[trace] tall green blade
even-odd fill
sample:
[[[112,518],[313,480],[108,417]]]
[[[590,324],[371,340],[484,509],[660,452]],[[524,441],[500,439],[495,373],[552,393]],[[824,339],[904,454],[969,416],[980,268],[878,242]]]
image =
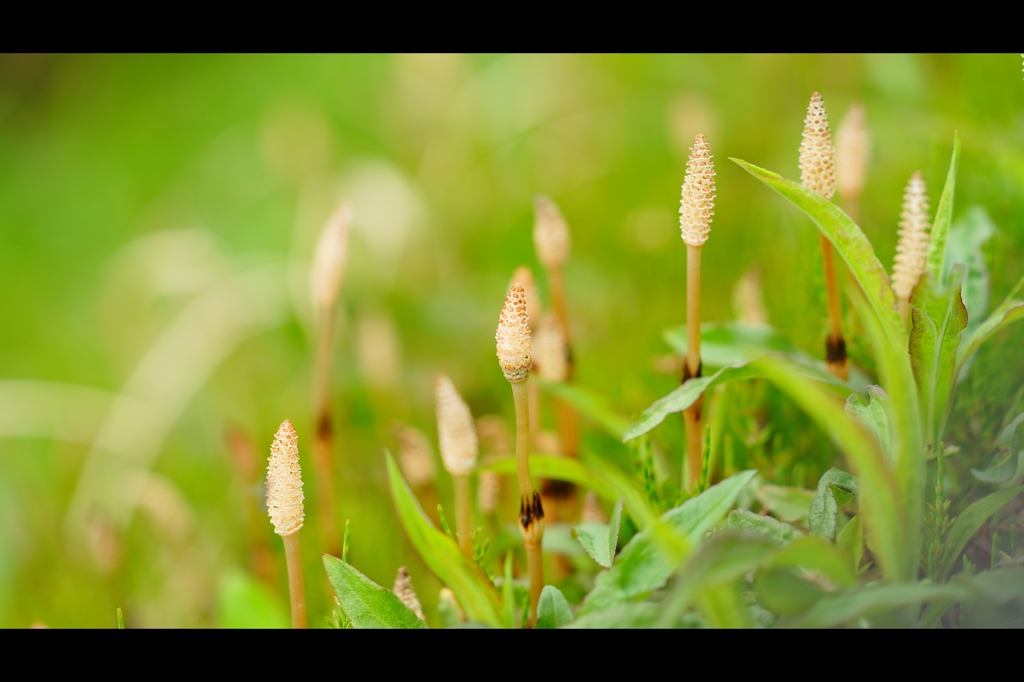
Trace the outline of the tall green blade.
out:
[[[954,194],[960,155],[960,143],[958,134],[954,133],[953,151],[945,185],[936,212],[934,223],[932,227],[927,265],[927,272],[938,282],[942,282],[948,235],[952,219]]]
[[[405,481],[391,454],[386,451],[386,458],[392,496],[399,518],[408,537],[432,572],[447,586],[452,590],[470,620],[498,627],[502,626],[502,603],[497,591],[476,563],[462,552],[453,540],[432,525]]]

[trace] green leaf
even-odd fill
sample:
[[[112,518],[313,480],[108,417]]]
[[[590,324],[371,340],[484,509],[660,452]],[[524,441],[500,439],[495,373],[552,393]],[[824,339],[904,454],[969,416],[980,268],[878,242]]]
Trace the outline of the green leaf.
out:
[[[938,585],[925,583],[915,584],[903,584],[877,585],[822,597],[801,617],[787,624],[796,628],[825,628],[848,624],[862,617],[893,611],[935,600],[951,598],[955,600],[970,598],[974,592],[961,584]]]
[[[538,616],[535,627],[539,629],[553,629],[567,625],[572,622],[572,614],[568,602],[562,593],[554,586],[548,585],[543,588],[538,605]]]
[[[571,405],[582,416],[590,420],[612,437],[621,440],[629,424],[628,420],[614,411],[608,404],[604,397],[590,391],[574,383],[563,383],[549,382],[537,377],[531,377],[531,381],[536,381],[544,392],[557,398]]]
[[[623,506],[623,501],[619,500],[615,506],[609,523],[588,522],[574,528],[574,534],[576,538],[590,556],[600,565],[607,568],[611,566],[614,559],[617,543]]]
[[[967,366],[973,355],[981,344],[996,333],[1013,323],[1024,319],[1024,300],[1020,300],[1014,297],[1024,288],[1024,277],[1022,277],[1007,297],[992,313],[984,322],[972,328],[957,351],[956,364],[958,380],[966,376]]]
[[[276,594],[260,582],[238,570],[230,570],[222,579],[219,587],[217,600],[218,622],[219,627],[235,629],[240,628],[288,628],[291,624],[287,607]]]
[[[855,515],[850,520],[836,538],[836,545],[845,556],[849,557],[853,571],[856,573],[860,566],[863,556],[864,545],[863,528],[859,515]]]
[[[855,423],[819,385],[789,371],[785,364],[767,358],[756,361],[768,378],[795,401],[816,423],[823,430],[839,444],[859,474],[858,496],[860,513],[864,516],[867,531],[871,533],[878,552],[878,560],[887,576],[897,579],[908,579],[916,566],[910,564],[913,550],[908,535],[908,526],[900,489],[886,465],[875,440]],[[814,509],[809,522],[814,527]]]
[[[578,615],[575,620],[564,627],[574,629],[621,629],[650,628],[661,612],[660,605],[642,602],[617,604],[606,609]]]
[[[746,509],[738,509],[729,513],[724,528],[727,532],[755,534],[763,536],[778,544],[782,544],[802,535],[790,525],[779,521],[771,517],[758,515]]]
[[[832,467],[820,478],[809,512],[809,527],[811,534],[834,540],[836,532],[836,517],[840,508],[851,499],[857,491],[858,483],[857,479],[851,475],[838,469]],[[837,499],[837,492],[842,497]]]
[[[796,487],[786,487],[768,484],[760,486],[754,493],[759,503],[781,521],[792,523],[798,523],[804,527],[808,526],[809,509],[815,493],[812,491]]]
[[[505,627],[511,629],[515,629],[516,625],[516,608],[513,578],[513,553],[510,548],[506,553],[504,565],[502,589],[502,601],[504,609],[503,613],[505,621]]]
[[[1001,484],[1019,478],[1024,472],[1024,449],[1019,452],[1009,451],[997,453],[987,469],[979,470],[974,468],[970,470],[973,477],[979,481],[990,484]]]
[[[986,211],[981,206],[973,206],[966,213],[953,227],[950,233],[947,248],[946,275],[952,264],[960,263],[966,265],[967,273],[962,289],[961,295],[968,314],[968,324],[966,333],[970,334],[986,317],[989,300],[989,276],[983,249],[984,245],[997,231]]]
[[[754,585],[758,604],[772,613],[785,617],[792,617],[805,612],[820,599],[827,594],[823,589],[795,575],[790,570],[783,568],[772,568],[758,573]]]
[[[385,452],[392,497],[400,520],[407,535],[426,564],[442,583],[452,590],[470,620],[498,627],[502,626],[502,603],[497,591],[477,564],[463,553],[452,539],[433,526],[403,478],[398,467],[390,453]]]
[[[866,429],[875,436],[881,450],[890,464],[895,463],[896,456],[894,450],[890,428],[890,402],[888,396],[880,386],[869,385],[867,389],[869,396],[869,405],[864,405],[857,394],[851,394],[846,401],[845,411]]]
[[[927,267],[927,271],[935,281],[941,283],[944,271],[947,238],[952,219],[955,187],[960,155],[960,143],[958,134],[954,132],[953,150],[945,184],[936,212],[934,223],[931,230]]]
[[[614,487],[601,477],[596,475],[578,459],[558,456],[531,454],[529,458],[531,474],[537,478],[545,478],[571,482],[583,488],[592,490],[603,499],[616,500],[619,496]],[[515,474],[517,470],[516,457],[507,457],[492,462],[485,466],[478,467],[477,471],[489,471],[502,474]]]
[[[349,564],[335,557],[325,554],[322,559],[329,580],[345,614],[356,628],[365,629],[422,629],[428,626],[390,590],[375,583]]]
[[[824,197],[792,181],[742,160],[733,158],[732,160],[789,201],[811,219],[822,233],[835,247],[863,291],[868,292],[870,305],[886,337],[891,344],[905,348],[908,340],[905,328],[897,310],[896,300],[891,288],[887,271],[877,258],[870,242],[861,230],[840,208]]]
[[[119,606],[116,611],[118,628],[120,630],[124,630],[125,628],[124,620],[122,610]]]
[[[946,576],[959,558],[960,553],[970,539],[991,516],[999,511],[1015,497],[1024,490],[1024,486],[1016,486],[994,492],[976,501],[967,507],[957,518],[946,537],[946,549],[947,553],[942,565],[941,575]]]
[[[741,365],[769,352],[782,352],[793,353],[797,352],[789,339],[767,325],[754,327],[736,322],[702,323],[700,350],[701,360],[705,367],[723,367],[733,365]],[[685,356],[687,352],[687,331],[686,324],[663,331],[663,338],[678,354]]]
[[[671,575],[676,565],[659,548],[649,529],[637,533],[623,548],[612,567],[598,575],[594,589],[587,595],[580,610],[581,614],[608,608],[660,587]],[[738,473],[665,513],[660,519],[671,531],[684,537],[692,544],[700,542],[706,532],[729,511],[741,491],[757,472],[749,470]]]
[[[963,265],[955,265],[950,272],[948,289],[941,288],[928,272],[923,274],[911,297],[913,323],[910,341],[911,362],[918,388],[920,406],[927,442],[936,444],[941,440],[955,379],[954,371],[961,335],[967,324],[967,312],[960,295],[965,269]]]

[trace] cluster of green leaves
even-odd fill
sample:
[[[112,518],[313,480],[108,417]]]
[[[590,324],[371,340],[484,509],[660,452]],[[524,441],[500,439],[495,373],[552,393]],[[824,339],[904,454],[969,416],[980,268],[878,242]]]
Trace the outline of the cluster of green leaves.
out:
[[[535,455],[531,462],[537,476],[572,482],[593,491],[614,506],[609,523],[588,522],[573,529],[573,535],[600,570],[575,612],[557,586],[544,586],[536,627],[656,627],[784,625],[818,627],[858,624],[901,625],[1019,625],[1024,611],[1024,577],[993,535],[990,567],[977,574],[963,550],[981,527],[1023,491],[1024,450],[1016,434],[1024,413],[1008,421],[998,436],[998,452],[987,469],[970,472],[978,482],[999,488],[950,513],[943,486],[944,438],[958,380],[969,371],[972,355],[985,340],[1024,315],[1024,301],[1017,299],[1024,281],[982,322],[988,296],[984,260],[977,252],[990,230],[976,211],[952,234],[953,195],[961,150],[957,139],[933,226],[927,268],[913,294],[910,331],[900,317],[888,277],[862,230],[836,205],[794,182],[741,160],[734,161],[806,214],[836,248],[859,286],[849,292],[879,376],[854,375],[848,383],[829,376],[822,363],[797,351],[785,337],[768,328],[717,325],[704,330],[704,362],[718,371],[687,381],[646,410],[633,425],[625,424],[603,401],[577,386],[543,385],[632,449],[637,472],[632,476],[589,452],[578,460]],[[763,481],[755,469],[741,470],[708,487],[712,441],[709,427],[702,479],[667,510],[646,434],[717,387],[753,380],[767,381],[784,394],[839,446],[856,476],[834,467],[823,473],[814,490]],[[491,627],[523,627],[523,594],[514,587],[511,553],[507,554],[500,589],[484,570],[481,551],[473,560],[461,553],[452,536],[433,527],[388,454],[392,496],[406,534],[435,575],[452,590],[468,622]],[[393,595],[342,561],[325,556],[325,565],[344,612],[356,627],[423,627],[423,623]],[[685,353],[685,329],[665,333],[670,346]],[[771,430],[754,426],[748,446],[764,445]],[[934,467],[935,501],[924,504],[930,465]],[[489,464],[491,472],[513,473],[514,459]],[[624,512],[635,533],[620,541]],[[761,513],[735,507],[741,499],[761,507]],[[1011,524],[1010,552],[1016,552],[1016,527]],[[961,563],[966,570],[948,579]]]

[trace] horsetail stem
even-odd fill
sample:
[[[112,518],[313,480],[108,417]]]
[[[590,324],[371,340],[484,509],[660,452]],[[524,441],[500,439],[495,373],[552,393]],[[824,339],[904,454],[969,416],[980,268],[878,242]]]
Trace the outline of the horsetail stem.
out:
[[[479,449],[474,420],[469,408],[447,376],[440,374],[435,377],[435,398],[439,445],[444,466],[455,481],[456,499],[457,529],[461,548],[467,553],[471,552],[471,511],[468,481],[468,476],[476,465]]]
[[[267,501],[268,513],[275,530],[283,539],[285,550],[293,628],[306,628],[305,600],[299,539],[299,532],[303,524],[304,514],[301,470],[299,462],[296,433],[290,421],[285,419],[275,435],[268,464],[267,483]]]

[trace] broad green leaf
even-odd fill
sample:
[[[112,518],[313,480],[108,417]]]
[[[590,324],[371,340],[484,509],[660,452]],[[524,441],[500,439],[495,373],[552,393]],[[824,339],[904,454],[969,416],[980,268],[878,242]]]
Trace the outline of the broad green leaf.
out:
[[[743,364],[769,352],[780,352],[795,353],[796,351],[789,339],[767,325],[754,327],[736,322],[714,322],[701,324],[700,360],[707,367],[720,367]],[[679,354],[685,357],[687,350],[687,331],[686,324],[663,331],[663,339]]]
[[[592,490],[602,498],[613,500],[618,499],[615,489],[600,477],[596,475],[578,459],[558,456],[532,454],[529,458],[531,474],[537,478],[546,478],[574,483],[582,488]],[[507,457],[492,462],[485,466],[478,467],[478,471],[489,471],[502,474],[515,474],[517,470],[515,457]]]
[[[792,571],[785,568],[772,568],[758,573],[754,585],[758,604],[772,613],[785,617],[796,616],[805,612],[827,593],[820,587],[795,575]]]
[[[959,559],[960,553],[970,539],[991,516],[1001,510],[1015,497],[1024,490],[1024,486],[1016,486],[994,492],[976,501],[967,507],[957,518],[946,537],[946,556],[942,566],[941,575],[946,576]]]
[[[426,564],[439,580],[453,591],[469,620],[475,621],[498,627],[502,626],[502,603],[497,591],[478,565],[461,551],[456,543],[444,533],[433,526],[403,478],[398,467],[390,453],[385,452],[392,497],[400,520],[407,535]]]
[[[729,513],[724,528],[727,532],[755,534],[763,536],[779,544],[787,542],[802,535],[787,523],[781,522],[771,517],[758,515],[746,509],[738,509]]]
[[[839,501],[848,502],[857,491],[858,483],[857,479],[851,475],[836,468],[831,468],[820,478],[809,512],[809,527],[811,534],[831,540],[835,538],[836,530],[836,519],[839,509],[843,506]],[[843,490],[850,495],[842,500],[836,499],[837,492],[841,495]]]
[[[981,470],[973,468],[970,470],[973,477],[979,481],[990,484],[1001,484],[1019,478],[1024,472],[1024,450],[1017,452],[1010,450],[1003,452],[997,453],[987,469]]]
[[[927,271],[935,281],[941,283],[944,272],[944,266],[947,248],[947,239],[952,219],[955,188],[960,155],[960,143],[958,134],[954,132],[953,150],[945,184],[936,211],[935,219],[931,231],[927,267]]]
[[[894,345],[905,348],[908,339],[905,328],[897,310],[896,300],[891,288],[887,271],[877,258],[870,242],[858,226],[837,206],[822,196],[774,173],[739,159],[731,159],[805,213],[832,244],[846,263],[861,289],[867,294],[870,305],[887,339]]]
[[[623,629],[650,628],[661,612],[661,605],[642,602],[640,603],[621,603],[600,611],[594,611],[585,614],[581,613],[569,624],[564,627],[572,629]]]
[[[948,289],[940,287],[928,272],[923,274],[912,295],[912,315],[913,323],[910,341],[911,362],[918,388],[920,406],[927,443],[937,443],[941,440],[955,379],[954,374],[957,350],[960,344],[961,334],[967,324],[967,312],[960,296],[965,270],[963,265],[956,265],[951,269]]]
[[[744,380],[762,378],[756,366],[749,364],[726,366],[709,376],[689,379],[670,393],[656,401],[642,413],[641,417],[629,427],[622,440],[627,441],[642,435],[660,424],[668,415],[686,410],[702,395],[719,385]],[[817,367],[806,359],[790,358],[792,370],[812,379],[820,381],[833,388],[848,392],[849,385],[839,381],[827,374],[822,367]]]
[[[287,605],[276,594],[260,582],[240,571],[232,570],[224,576],[219,587],[217,603],[218,625],[224,628],[268,628],[273,629],[290,627],[290,618]]]
[[[759,487],[755,492],[755,496],[762,506],[767,509],[779,520],[790,523],[798,523],[804,527],[808,526],[809,509],[815,493],[806,489],[794,487],[786,487],[767,484]]]
[[[997,445],[1001,448],[1011,448],[1014,444],[1014,437],[1019,426],[1024,423],[1024,413],[1021,413],[1002,429],[997,439]]]
[[[859,515],[855,515],[850,520],[836,538],[836,545],[842,553],[849,557],[853,571],[855,572],[859,569],[863,556],[864,545],[863,528]]]
[[[531,377],[531,381],[537,381],[544,392],[568,403],[582,416],[590,420],[612,437],[621,440],[629,425],[629,420],[615,412],[613,408],[609,406],[605,398],[573,383],[563,383],[549,382],[537,377]]]
[[[594,589],[585,597],[580,614],[605,609],[660,587],[672,574],[676,565],[666,557],[651,534],[651,530],[647,529],[636,534],[623,548],[612,567],[598,575]],[[710,529],[729,511],[741,491],[757,472],[749,470],[738,473],[665,513],[660,519],[671,531],[683,537],[691,544],[697,544]]]
[[[568,602],[562,593],[554,586],[548,585],[543,588],[538,605],[538,615],[535,627],[539,629],[552,629],[565,626],[572,622],[572,614]]]
[[[729,584],[718,584],[702,590],[698,597],[699,607],[711,627],[722,629],[742,629],[750,627],[750,615],[736,586]]]
[[[848,397],[845,408],[846,413],[850,415],[876,438],[880,448],[885,455],[888,462],[893,465],[896,459],[890,429],[890,407],[888,395],[878,386],[871,385],[867,387],[869,398],[869,404],[865,406],[857,394],[852,394]]]
[[[623,501],[621,500],[616,503],[609,523],[588,522],[574,528],[574,534],[576,538],[586,551],[597,563],[606,568],[610,567],[613,563],[618,537],[623,506]]]
[[[324,554],[323,559],[325,571],[344,612],[356,629],[422,629],[428,626],[390,590],[375,583],[349,564],[335,557]]]
[[[825,628],[848,624],[862,617],[896,610],[934,600],[950,598],[957,600],[971,598],[973,590],[959,583],[940,585],[923,583],[876,585],[822,597],[802,616],[787,624],[797,628]]]
[[[832,438],[839,444],[859,474],[859,508],[877,549],[879,562],[887,576],[894,579],[909,578],[913,569],[910,563],[913,549],[908,537],[908,528],[900,489],[887,467],[874,439],[856,424],[832,398],[817,384],[789,371],[785,365],[774,360],[763,359],[757,361],[761,369],[772,382],[788,395]]]
[[[679,619],[687,606],[707,588],[734,582],[750,571],[759,567],[778,568],[799,567],[808,570],[816,570],[842,585],[855,584],[855,577],[844,559],[837,554],[834,548],[818,538],[800,538],[780,548],[777,539],[769,535],[725,532],[714,538],[691,556],[680,570],[659,622],[659,626],[668,626]],[[730,521],[745,515],[734,512],[730,516]]]
[[[951,264],[961,263],[967,267],[967,274],[963,284],[961,294],[968,316],[968,325],[966,331],[968,335],[985,319],[989,301],[989,276],[983,249],[986,242],[996,233],[996,229],[986,211],[981,206],[973,206],[966,213],[951,229],[947,247],[946,274],[948,274]]]
[[[970,331],[957,351],[956,362],[956,369],[958,380],[966,376],[969,361],[980,345],[994,334],[1017,321],[1024,320],[1024,301],[1016,297],[1024,287],[1024,277],[1022,277],[1007,297],[992,313],[989,317]]]

